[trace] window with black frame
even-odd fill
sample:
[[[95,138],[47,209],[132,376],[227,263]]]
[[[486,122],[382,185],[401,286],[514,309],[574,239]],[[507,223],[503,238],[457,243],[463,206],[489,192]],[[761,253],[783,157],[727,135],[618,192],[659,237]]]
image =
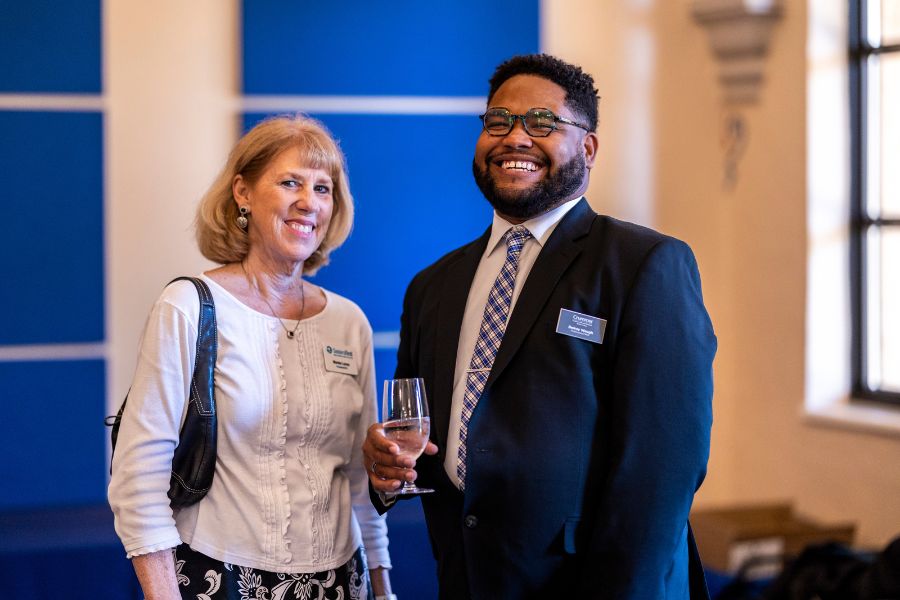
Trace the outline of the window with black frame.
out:
[[[854,329],[853,334],[854,397],[900,404],[900,0],[852,0],[850,4],[850,88],[852,136],[852,247]]]

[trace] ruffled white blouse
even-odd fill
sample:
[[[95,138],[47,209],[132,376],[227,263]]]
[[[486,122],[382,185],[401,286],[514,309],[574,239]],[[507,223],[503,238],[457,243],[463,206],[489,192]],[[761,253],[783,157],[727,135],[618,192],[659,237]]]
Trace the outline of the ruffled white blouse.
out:
[[[115,516],[115,525],[129,558],[186,543],[197,551],[227,563],[278,572],[317,572],[341,566],[363,543],[370,567],[390,567],[386,524],[371,505],[361,449],[368,426],[377,420],[371,325],[356,304],[327,290],[325,310],[299,323],[294,339],[289,339],[278,319],[251,309],[205,275],[216,306],[218,338],[215,384],[218,419],[217,460],[212,488],[199,503],[173,512],[167,499],[172,457],[186,410],[186,399],[194,363],[199,301],[193,284],[184,280],[168,286],[153,307],[142,338],[136,372],[120,428],[109,488],[109,500]],[[284,321],[290,329],[297,321]]]

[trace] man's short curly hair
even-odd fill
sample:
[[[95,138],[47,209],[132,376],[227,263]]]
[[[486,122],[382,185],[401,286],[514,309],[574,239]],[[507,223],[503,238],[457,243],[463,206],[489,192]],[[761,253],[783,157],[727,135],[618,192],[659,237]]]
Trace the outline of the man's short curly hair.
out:
[[[536,54],[514,56],[497,67],[489,82],[488,105],[501,85],[516,75],[532,75],[544,78],[557,84],[565,90],[565,103],[578,117],[583,118],[591,131],[596,131],[598,120],[598,112],[599,96],[592,77],[577,66],[550,55]]]

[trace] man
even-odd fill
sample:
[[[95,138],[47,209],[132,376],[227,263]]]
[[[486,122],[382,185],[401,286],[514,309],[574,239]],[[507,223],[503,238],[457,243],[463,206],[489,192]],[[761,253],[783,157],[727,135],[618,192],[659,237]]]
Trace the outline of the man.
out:
[[[687,520],[693,496],[705,476],[711,423],[712,363],[717,343],[702,300],[698,269],[688,245],[651,230],[595,214],[583,197],[597,153],[597,94],[592,78],[579,68],[547,55],[517,56],[499,66],[491,79],[483,130],[476,144],[473,171],[479,187],[495,210],[492,226],[478,239],[446,255],[412,279],[404,301],[396,377],[424,377],[430,404],[432,442],[417,463],[401,457],[377,424],[371,428],[363,449],[376,505],[386,511],[401,480],[417,478],[417,485],[436,489],[421,498],[438,569],[441,599],[608,598],[643,600],[709,597]]]

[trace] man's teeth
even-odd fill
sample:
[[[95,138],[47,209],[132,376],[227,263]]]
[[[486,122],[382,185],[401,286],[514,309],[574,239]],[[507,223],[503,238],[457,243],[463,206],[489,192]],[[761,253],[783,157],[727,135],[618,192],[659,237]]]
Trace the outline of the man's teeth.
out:
[[[536,171],[538,168],[536,164],[532,162],[528,161],[502,161],[501,166],[504,169],[515,169],[529,171]]]
[[[292,222],[288,225],[293,229],[302,233],[311,233],[314,227],[311,225]]]

